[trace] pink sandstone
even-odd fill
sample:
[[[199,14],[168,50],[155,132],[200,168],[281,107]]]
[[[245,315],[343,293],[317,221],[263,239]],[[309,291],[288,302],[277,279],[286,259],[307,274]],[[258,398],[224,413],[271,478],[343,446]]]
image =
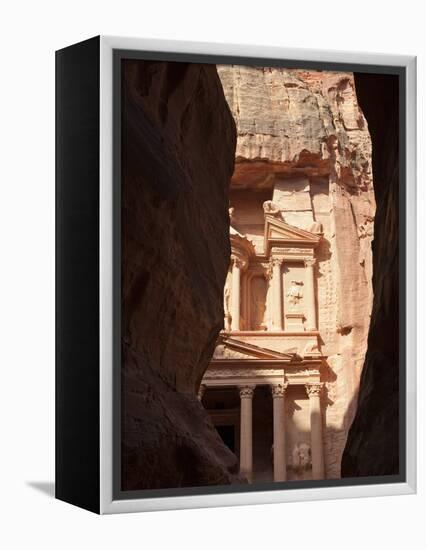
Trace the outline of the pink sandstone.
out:
[[[340,477],[340,463],[349,427],[354,415],[361,371],[365,358],[373,295],[372,288],[372,246],[375,205],[373,186],[371,141],[366,120],[358,104],[352,73],[328,72],[235,66],[219,66],[218,70],[226,97],[237,125],[236,164],[231,186],[233,192],[246,189],[269,190],[273,182],[280,181],[283,191],[279,198],[296,225],[314,219],[322,223],[325,232],[318,253],[317,291],[319,330],[322,340],[321,352],[327,356],[328,370],[325,375],[327,396],[323,412],[326,478]]]

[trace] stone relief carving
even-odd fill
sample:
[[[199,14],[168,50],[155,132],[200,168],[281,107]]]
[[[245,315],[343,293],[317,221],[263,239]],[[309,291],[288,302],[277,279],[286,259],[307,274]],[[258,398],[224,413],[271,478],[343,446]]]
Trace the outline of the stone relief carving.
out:
[[[308,469],[312,467],[311,452],[310,446],[306,443],[296,443],[293,448],[292,453],[292,467],[295,472],[299,474]]]
[[[291,285],[289,289],[286,294],[287,299],[288,297],[288,302],[294,307],[297,305],[303,296],[303,292],[302,291],[301,286],[303,286],[303,281],[292,280]]]
[[[268,200],[263,203],[263,209],[265,214],[267,214],[275,216],[279,218],[283,221],[285,221],[281,210],[272,200]]]
[[[219,369],[209,368],[205,375],[204,379],[231,378],[239,378],[250,377],[250,378],[258,376],[261,377],[266,377],[283,376],[283,369],[240,369]]]
[[[365,221],[358,226],[358,235],[360,239],[364,239],[370,237],[372,237],[374,233],[374,227],[373,220],[371,219],[366,219]]]
[[[305,373],[311,376],[319,376],[320,372],[319,369],[306,369]]]
[[[244,353],[229,349],[224,343],[217,345],[212,358],[219,359],[234,359],[232,358],[240,359],[238,358],[245,359],[250,359],[254,357]]]
[[[319,377],[319,370],[312,370],[305,367],[301,367],[303,368],[291,368],[291,374],[296,375],[307,375],[305,376],[318,375]]]
[[[303,254],[304,256],[307,252],[308,251],[304,248],[299,248],[295,247],[287,248],[289,247],[285,248],[281,248],[277,249],[281,254],[286,255]]]
[[[314,341],[312,342],[308,342],[304,348],[302,353],[303,357],[305,355],[318,354],[319,352],[319,350],[318,341]]]

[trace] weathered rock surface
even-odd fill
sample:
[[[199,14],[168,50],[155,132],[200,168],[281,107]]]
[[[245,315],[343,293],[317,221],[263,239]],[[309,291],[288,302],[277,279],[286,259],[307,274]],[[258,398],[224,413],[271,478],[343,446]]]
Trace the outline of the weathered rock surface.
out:
[[[342,461],[342,476],[347,477],[369,475],[399,474],[399,329],[398,325],[399,317],[399,161],[398,141],[399,129],[398,80],[396,76],[383,75],[355,74],[355,80],[358,98],[367,119],[373,143],[373,169],[377,207],[375,222],[373,250],[373,279],[374,299],[367,353],[361,379],[357,412],[349,433]]]
[[[179,63],[160,63],[128,60],[124,62],[122,94],[123,107],[122,240],[122,490],[148,489],[230,483],[238,480],[236,458],[223,444],[198,400],[195,393],[213,352],[215,342],[223,323],[223,287],[230,257],[228,203],[228,187],[234,164],[236,135],[235,126],[214,66]]]
[[[235,169],[231,186],[232,191],[257,188],[265,201],[267,191],[274,190],[269,198],[280,205],[290,224],[320,222],[325,231],[317,256],[318,263],[316,268],[319,332],[323,341],[321,352],[327,356],[328,370],[323,373],[327,391],[323,402],[326,473],[327,478],[340,477],[340,462],[348,430],[354,416],[359,379],[365,356],[372,303],[372,259],[371,246],[375,208],[371,162],[371,141],[366,121],[357,101],[353,73],[327,72],[232,66],[219,66],[218,70],[229,105],[236,121],[238,134]],[[255,247],[262,240],[261,232],[241,217],[235,210],[236,229],[245,224],[245,229],[253,234]]]

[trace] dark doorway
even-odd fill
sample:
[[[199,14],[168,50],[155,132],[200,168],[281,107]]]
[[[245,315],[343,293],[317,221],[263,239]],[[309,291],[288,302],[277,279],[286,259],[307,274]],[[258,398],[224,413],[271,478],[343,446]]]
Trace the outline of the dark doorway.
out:
[[[231,451],[235,453],[235,427],[232,425],[227,425],[223,426],[216,426],[216,429],[224,443]]]

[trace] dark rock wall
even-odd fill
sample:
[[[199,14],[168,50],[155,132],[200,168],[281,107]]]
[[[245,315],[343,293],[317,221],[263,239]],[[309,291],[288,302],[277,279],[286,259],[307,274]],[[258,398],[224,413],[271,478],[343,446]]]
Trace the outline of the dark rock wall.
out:
[[[122,420],[122,490],[146,489],[229,483],[238,480],[236,458],[222,443],[196,396],[196,391],[213,352],[215,342],[223,323],[223,289],[230,256],[228,204],[228,186],[233,171],[236,141],[236,130],[214,65],[205,65],[128,60],[123,62],[122,105]]]
[[[373,278],[374,300],[368,340],[368,348],[362,375],[356,416],[350,430],[342,461],[342,477],[399,474],[399,416],[398,412],[399,392],[399,246],[399,134],[398,129],[399,119],[398,80],[397,76],[383,75],[354,74],[358,101],[368,122],[373,146],[373,176],[377,208],[374,227],[373,256]]]

